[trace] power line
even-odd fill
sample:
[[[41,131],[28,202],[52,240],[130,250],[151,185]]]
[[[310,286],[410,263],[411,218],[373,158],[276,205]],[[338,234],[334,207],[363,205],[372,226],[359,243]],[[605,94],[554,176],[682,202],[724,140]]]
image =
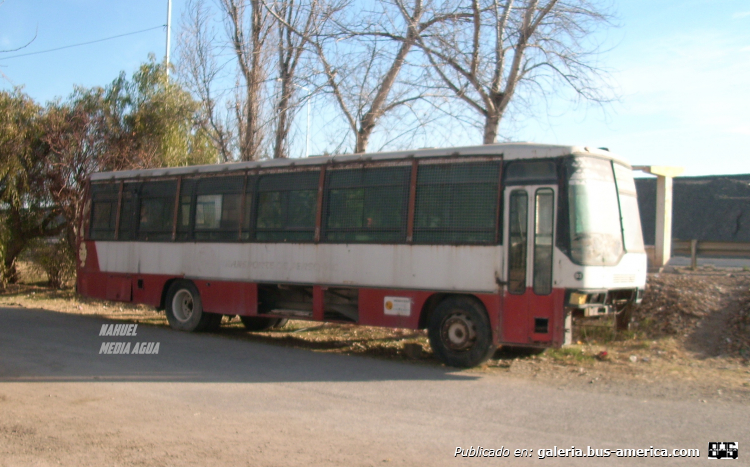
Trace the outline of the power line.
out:
[[[159,26],[137,31],[122,34],[105,38],[81,43],[69,45],[51,49],[40,51],[32,52],[5,57],[0,57],[0,60],[4,60],[39,54],[47,53],[80,46],[101,42],[118,38],[126,36],[138,34],[149,31],[165,27],[165,25],[159,25]]]

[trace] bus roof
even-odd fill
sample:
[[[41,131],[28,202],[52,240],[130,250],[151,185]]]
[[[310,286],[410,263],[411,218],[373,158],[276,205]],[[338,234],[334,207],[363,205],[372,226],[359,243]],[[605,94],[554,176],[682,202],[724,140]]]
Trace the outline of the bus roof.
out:
[[[499,143],[477,146],[438,148],[428,148],[415,150],[327,156],[311,156],[307,158],[295,158],[273,159],[258,161],[205,165],[108,172],[99,172],[91,175],[91,181],[118,179],[127,179],[229,172],[258,168],[274,168],[318,166],[330,163],[365,162],[382,161],[403,159],[411,157],[420,158],[503,155],[504,160],[550,158],[571,155],[591,155],[614,160],[630,167],[628,163],[607,150],[580,146],[524,143]]]

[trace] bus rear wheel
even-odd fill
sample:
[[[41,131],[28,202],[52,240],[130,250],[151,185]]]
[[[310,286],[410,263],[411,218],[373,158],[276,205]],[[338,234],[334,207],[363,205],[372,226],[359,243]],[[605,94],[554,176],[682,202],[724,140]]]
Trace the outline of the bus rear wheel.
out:
[[[465,368],[477,366],[487,360],[493,353],[496,347],[493,342],[490,323],[484,307],[475,300],[468,297],[450,297],[440,302],[429,318],[428,333],[431,346],[438,359],[447,365],[455,367]]]
[[[287,323],[288,319],[251,316],[240,316],[240,318],[247,331],[255,332],[259,332],[282,327]]]
[[[216,319],[217,315],[203,311],[202,304],[198,290],[192,282],[180,280],[173,283],[168,290],[166,300],[166,314],[170,327],[177,330],[191,332],[198,332],[207,330],[217,324]],[[218,315],[219,319],[222,315]]]

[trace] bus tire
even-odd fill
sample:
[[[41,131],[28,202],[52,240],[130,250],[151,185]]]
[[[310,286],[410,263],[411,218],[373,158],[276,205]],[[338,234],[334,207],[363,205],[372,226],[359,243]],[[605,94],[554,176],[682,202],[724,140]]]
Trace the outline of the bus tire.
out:
[[[281,318],[275,318],[252,316],[240,316],[240,318],[247,331],[254,332],[259,332],[281,327],[288,321]]]
[[[202,304],[199,293],[194,284],[190,281],[181,280],[175,282],[169,287],[166,298],[166,316],[170,326],[176,330],[191,332],[196,332],[205,331],[212,323],[216,315],[209,313],[203,311]]]
[[[431,346],[438,359],[449,366],[464,368],[474,367],[486,361],[494,352],[496,347],[493,342],[491,326],[484,307],[475,300],[468,297],[459,297],[455,296],[447,298],[438,304],[430,316],[428,326],[428,334]]]

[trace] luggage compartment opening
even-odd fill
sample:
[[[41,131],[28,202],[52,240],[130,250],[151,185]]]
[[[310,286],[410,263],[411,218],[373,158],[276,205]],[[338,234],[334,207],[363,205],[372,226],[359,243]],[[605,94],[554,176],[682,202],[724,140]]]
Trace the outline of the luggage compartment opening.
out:
[[[298,286],[282,284],[263,284],[258,286],[258,314],[271,314],[291,317],[312,318],[313,314],[313,290],[312,286]]]
[[[324,320],[331,320],[357,322],[359,321],[358,304],[358,300],[359,290],[355,288],[328,288],[324,290]]]

